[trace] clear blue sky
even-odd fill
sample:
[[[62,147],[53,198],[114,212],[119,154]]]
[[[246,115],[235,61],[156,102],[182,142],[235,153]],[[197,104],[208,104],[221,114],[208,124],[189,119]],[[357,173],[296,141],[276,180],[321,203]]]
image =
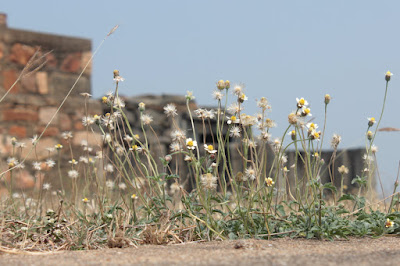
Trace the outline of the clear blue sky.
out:
[[[92,80],[93,95],[97,97],[113,89],[112,71],[117,68],[125,79],[120,92],[130,96],[145,93],[159,93],[183,94],[188,90],[193,90],[199,104],[212,105],[211,94],[218,79],[225,79],[246,84],[246,92],[249,97],[247,113],[255,113],[254,102],[262,96],[267,97],[272,106],[271,118],[277,121],[279,127],[272,132],[276,137],[282,135],[287,123],[287,115],[295,109],[295,97],[304,97],[310,102],[315,122],[323,125],[323,96],[328,92],[333,98],[329,107],[327,133],[328,140],[334,132],[343,136],[342,148],[363,147],[368,116],[379,117],[384,91],[384,74],[388,70],[394,73],[390,86],[385,114],[381,125],[400,128],[398,101],[400,97],[400,36],[398,32],[400,24],[400,1],[235,1],[231,0],[189,1],[185,0],[177,1],[21,1],[13,0],[2,3],[0,10],[8,14],[9,27],[91,38],[95,48],[115,24],[121,25],[118,31],[108,39],[95,59]],[[394,181],[400,156],[400,132],[383,132],[376,137],[380,170],[386,185],[390,188]]]

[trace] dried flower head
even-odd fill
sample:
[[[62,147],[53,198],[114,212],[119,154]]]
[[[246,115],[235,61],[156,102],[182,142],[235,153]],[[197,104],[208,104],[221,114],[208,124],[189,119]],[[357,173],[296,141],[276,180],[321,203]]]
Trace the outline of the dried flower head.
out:
[[[344,165],[343,165],[339,167],[338,168],[338,172],[342,175],[347,174],[349,173],[349,169]]]
[[[173,117],[177,115],[177,112],[176,105],[172,103],[171,103],[164,106],[164,112],[167,116],[171,116]]]
[[[333,134],[333,136],[331,142],[331,146],[333,149],[337,149],[337,148],[341,141],[341,136],[337,134]]]
[[[212,190],[216,189],[217,185],[217,177],[214,176],[210,173],[206,173],[208,174],[201,175],[200,180],[203,187],[208,190]]]

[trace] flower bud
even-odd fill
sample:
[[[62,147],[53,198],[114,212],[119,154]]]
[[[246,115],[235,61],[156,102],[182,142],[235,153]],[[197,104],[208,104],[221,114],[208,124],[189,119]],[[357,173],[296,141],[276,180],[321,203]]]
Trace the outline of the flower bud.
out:
[[[144,110],[145,112],[145,103],[141,102],[139,104],[139,111],[143,112]]]
[[[326,94],[324,98],[324,101],[326,105],[330,103],[331,97],[329,94]]]
[[[385,79],[388,83],[390,81],[391,77],[393,74],[389,71],[387,71],[385,77]]]

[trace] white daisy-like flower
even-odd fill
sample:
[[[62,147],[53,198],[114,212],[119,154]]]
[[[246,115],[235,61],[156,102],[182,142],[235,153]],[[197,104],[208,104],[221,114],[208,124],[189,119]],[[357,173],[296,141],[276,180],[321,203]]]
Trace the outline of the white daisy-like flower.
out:
[[[93,124],[94,124],[95,121],[93,117],[89,116],[86,116],[82,118],[82,124],[85,126],[89,126]]]
[[[68,176],[73,179],[76,179],[79,175],[78,171],[74,170],[69,170],[68,172]]]
[[[17,159],[14,157],[10,157],[7,159],[7,163],[9,167],[13,167],[17,165],[19,163]]]
[[[83,163],[88,164],[89,160],[87,157],[81,156],[80,155],[79,161]]]
[[[115,76],[117,77],[113,78],[113,81],[117,83],[122,82],[125,80],[124,78],[120,76]]]
[[[187,94],[185,95],[186,99],[190,101],[190,100],[194,100],[195,98],[192,91],[187,91]]]
[[[74,138],[73,137],[73,136],[71,131],[67,131],[65,132],[64,132],[61,134],[62,138],[66,140]]]
[[[217,153],[217,150],[214,149],[213,145],[210,145],[204,144],[204,148],[209,154],[213,154]]]
[[[308,123],[306,125],[309,130],[316,130],[318,127],[318,125],[312,122]]]
[[[43,185],[43,189],[45,190],[49,190],[51,187],[52,186],[48,183],[44,183]]]
[[[240,137],[241,135],[241,130],[238,126],[234,126],[229,130],[230,132],[230,137]]]
[[[205,112],[207,111],[204,109],[201,108],[194,110],[194,112],[198,118],[200,118],[205,119],[206,117]]]
[[[33,168],[38,171],[42,170],[41,169],[41,163],[39,162],[33,162],[32,165],[33,163]]]
[[[246,177],[252,181],[256,179],[256,171],[251,167],[250,167],[246,169],[245,172]]]
[[[69,162],[71,165],[75,165],[79,163],[74,159],[70,159],[72,160],[69,160]]]
[[[308,102],[303,98],[296,98],[297,103],[297,107],[299,108],[303,108],[304,106],[308,106]]]
[[[172,103],[165,105],[164,108],[164,112],[167,116],[171,116],[173,117],[177,115],[178,115],[176,107],[176,105]]]
[[[205,113],[205,117],[209,119],[214,119],[215,117],[216,111],[211,109],[212,110],[206,110]]]
[[[187,149],[192,150],[194,150],[197,146],[197,142],[195,141],[191,138],[187,138],[186,141],[186,143]]]
[[[305,106],[303,106],[299,112],[298,112],[300,116],[304,116],[302,117],[308,116],[312,116],[310,108],[309,108]]]
[[[233,115],[230,117],[227,116],[227,124],[229,125],[233,123],[237,124],[240,123],[240,119],[238,118],[234,115]]]
[[[101,125],[105,126],[106,127],[111,130],[115,129],[114,128],[114,122],[115,124],[114,118],[109,115],[108,116],[106,115],[105,117],[101,117]]]
[[[54,160],[51,159],[47,159],[46,162],[45,162],[48,167],[53,168],[55,165],[56,164]]]
[[[134,140],[133,139],[130,135],[125,135],[123,139],[129,144],[130,143]]]
[[[22,142],[16,142],[15,146],[18,148],[21,148],[22,149],[26,147],[26,144]]]
[[[38,135],[34,135],[31,139],[32,144],[34,144],[35,145],[38,139]]]

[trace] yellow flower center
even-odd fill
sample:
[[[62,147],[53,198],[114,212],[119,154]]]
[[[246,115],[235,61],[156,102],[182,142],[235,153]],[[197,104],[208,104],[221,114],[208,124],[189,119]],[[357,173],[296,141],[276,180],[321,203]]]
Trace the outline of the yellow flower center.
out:
[[[311,109],[308,108],[304,109],[304,113],[307,114],[311,113],[310,112],[310,110]]]
[[[319,133],[317,132],[314,133],[314,138],[317,139],[320,137]]]
[[[136,134],[133,136],[137,139],[140,137],[138,136],[140,135]]]
[[[187,146],[192,147],[194,144],[192,140],[191,140],[187,142]]]
[[[137,150],[138,146],[137,145],[133,145],[132,148],[134,151]]]
[[[209,151],[210,151],[214,150],[213,145],[208,145],[208,147],[207,147]]]
[[[371,122],[375,122],[375,118],[373,117],[371,118],[370,119]]]
[[[386,76],[391,76],[392,75],[390,71],[387,71],[386,74]]]
[[[86,197],[83,199],[81,200],[85,203],[87,203],[89,201]]]
[[[305,99],[303,98],[302,97],[299,101],[300,106],[301,105],[304,105],[305,103]]]
[[[295,135],[296,134],[295,130],[292,130],[291,133],[291,135]]]
[[[131,197],[133,199],[137,198],[136,197],[136,194],[132,194]]]
[[[311,123],[309,127],[311,129],[315,129],[315,124],[313,123]]]
[[[319,153],[317,152],[315,152],[314,155],[315,157],[319,157]]]
[[[236,121],[236,116],[232,116],[231,119],[232,121]]]
[[[105,96],[102,97],[102,102],[105,103],[107,103],[108,98]]]

